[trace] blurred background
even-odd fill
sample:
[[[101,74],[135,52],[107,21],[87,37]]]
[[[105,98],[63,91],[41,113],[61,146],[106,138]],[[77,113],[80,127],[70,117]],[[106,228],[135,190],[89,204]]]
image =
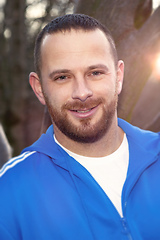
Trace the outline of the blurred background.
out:
[[[160,131],[160,0],[80,0],[0,0],[0,122],[3,127],[0,131],[0,151],[4,150],[4,145],[12,146],[12,155],[14,156],[20,153],[23,148],[33,143],[48,126],[50,121],[47,111],[37,100],[29,85],[28,80],[29,73],[34,70],[33,57],[34,45],[35,39],[38,33],[46,23],[55,17],[71,13],[83,13],[95,17],[109,28],[115,40],[117,46],[119,58],[125,62],[125,73],[123,90],[119,98],[118,116],[144,129],[155,131]],[[7,159],[1,154],[0,165]],[[8,140],[3,141],[4,132]],[[10,151],[10,147],[6,147],[6,151]]]

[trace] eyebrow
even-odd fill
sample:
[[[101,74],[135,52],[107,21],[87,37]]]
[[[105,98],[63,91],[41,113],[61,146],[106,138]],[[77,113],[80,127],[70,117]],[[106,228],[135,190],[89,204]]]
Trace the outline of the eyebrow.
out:
[[[98,64],[94,65],[90,66],[89,65],[88,70],[92,70],[97,68],[101,68],[107,71],[108,73],[109,70],[107,66],[103,64]]]
[[[52,78],[57,74],[62,74],[71,73],[71,70],[65,69],[57,69],[59,70],[55,70],[50,73],[49,76],[50,79],[54,79]],[[109,70],[107,66],[103,64],[95,64],[97,65],[92,65],[86,68],[88,72],[89,69],[89,71],[95,69],[99,68],[103,69],[108,72],[109,72]]]

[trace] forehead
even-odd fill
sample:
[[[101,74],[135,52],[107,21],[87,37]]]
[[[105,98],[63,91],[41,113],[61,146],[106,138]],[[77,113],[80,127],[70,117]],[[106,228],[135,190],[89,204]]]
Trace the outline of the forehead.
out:
[[[77,71],[79,69],[84,69],[90,66],[100,64],[107,65],[107,68],[114,67],[114,61],[111,53],[111,49],[110,44],[105,34],[100,30],[99,29],[92,31],[74,30],[62,32],[54,33],[55,34],[46,35],[43,40],[41,47],[41,70],[42,74],[51,72],[58,69],[69,69],[73,71]]]
[[[86,51],[90,51],[92,47],[92,49],[96,50],[101,48],[104,52],[106,50],[110,51],[110,45],[108,40],[106,36],[102,31],[98,29],[89,31],[79,30],[75,30],[71,29],[70,31],[64,31],[46,35],[43,40],[41,46],[41,52],[42,54],[48,50],[49,52],[53,49],[55,53],[60,51],[63,52],[73,51],[75,52]]]

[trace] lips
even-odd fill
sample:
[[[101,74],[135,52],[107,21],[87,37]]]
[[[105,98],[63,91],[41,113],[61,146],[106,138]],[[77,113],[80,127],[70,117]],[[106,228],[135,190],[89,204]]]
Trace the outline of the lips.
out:
[[[97,110],[98,106],[93,106],[95,107],[84,109],[76,109],[72,110],[74,109],[70,110],[70,111],[74,117],[79,118],[83,119],[81,118],[87,118],[92,117]]]
[[[95,100],[91,99],[89,99],[85,102],[75,101],[71,103],[72,102],[67,102],[63,107],[64,110],[68,110],[75,118],[81,118],[79,119],[89,118],[93,116],[97,111],[99,107],[103,102],[103,99],[101,98],[99,98]]]

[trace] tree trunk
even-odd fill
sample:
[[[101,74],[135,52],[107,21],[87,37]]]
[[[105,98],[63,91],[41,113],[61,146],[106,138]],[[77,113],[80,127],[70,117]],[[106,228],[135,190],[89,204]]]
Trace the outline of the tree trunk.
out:
[[[5,64],[7,71],[6,77],[7,81],[3,83],[4,85],[4,93],[4,99],[6,104],[3,119],[3,124],[6,126],[7,132],[6,132],[14,148],[15,143],[18,146],[17,151],[18,152],[21,150],[25,140],[25,134],[23,134],[24,130],[24,124],[25,114],[24,109],[26,94],[27,79],[26,76],[26,54],[25,56],[26,50],[26,38],[25,15],[25,0],[7,0],[5,6],[4,11],[5,15],[4,26],[4,30],[6,29],[11,33],[6,44],[7,46],[3,55],[7,56],[5,60],[6,60]]]

